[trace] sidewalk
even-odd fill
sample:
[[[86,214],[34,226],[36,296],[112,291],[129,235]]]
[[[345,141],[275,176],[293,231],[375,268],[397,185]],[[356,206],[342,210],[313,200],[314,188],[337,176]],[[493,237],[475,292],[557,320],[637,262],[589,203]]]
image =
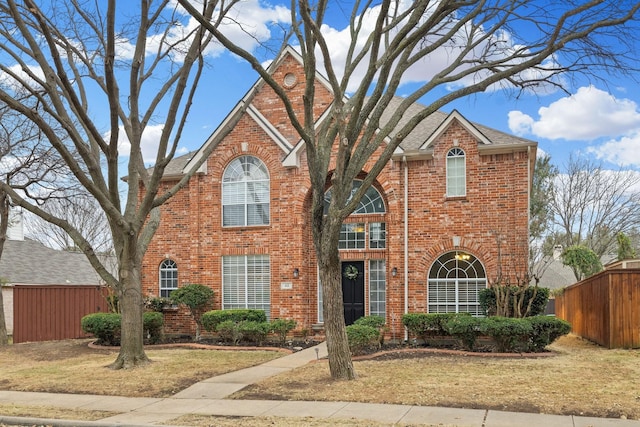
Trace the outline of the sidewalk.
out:
[[[265,401],[249,400],[224,400],[225,397],[255,382],[293,369],[327,355],[326,347],[323,343],[317,346],[297,352],[261,365],[211,378],[194,385],[169,398],[132,398],[109,396],[0,391],[0,403],[35,406],[53,406],[62,408],[119,412],[118,415],[92,422],[9,417],[0,415],[0,424],[70,426],[156,426],[160,423],[169,423],[174,419],[186,414],[234,416],[312,417],[325,420],[328,426],[336,419],[350,419],[369,420],[390,424],[398,423],[415,425],[426,424],[453,426],[492,427],[528,426],[563,427],[640,427],[640,421],[570,416],[504,412],[491,410],[460,409],[403,405],[371,404],[348,402]]]

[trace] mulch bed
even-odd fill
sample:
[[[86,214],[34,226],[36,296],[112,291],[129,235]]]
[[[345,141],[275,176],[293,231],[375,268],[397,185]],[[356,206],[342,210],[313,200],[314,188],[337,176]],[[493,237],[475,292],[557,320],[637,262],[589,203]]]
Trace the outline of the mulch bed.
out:
[[[491,345],[480,346],[474,351],[468,351],[452,346],[447,348],[431,347],[425,345],[384,343],[381,348],[373,347],[368,349],[357,355],[353,355],[353,360],[390,360],[422,358],[432,356],[454,356],[477,357],[506,358],[537,358],[554,356],[557,354],[549,351],[538,353],[503,353],[493,352]],[[168,348],[186,348],[216,350],[256,350],[275,351],[291,353],[317,345],[319,341],[290,341],[283,345],[272,342],[267,342],[260,346],[254,344],[234,345],[217,340],[208,338],[204,339],[197,343],[192,341],[190,337],[177,337],[160,344],[145,344],[145,348],[159,349]],[[103,346],[90,341],[89,347],[95,349],[120,349],[116,346]]]

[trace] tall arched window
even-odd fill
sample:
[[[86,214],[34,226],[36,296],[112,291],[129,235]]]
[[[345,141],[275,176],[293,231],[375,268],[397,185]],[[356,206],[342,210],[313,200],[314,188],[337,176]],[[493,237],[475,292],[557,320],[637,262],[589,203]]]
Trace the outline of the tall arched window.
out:
[[[160,265],[159,272],[159,281],[160,297],[168,298],[173,290],[178,289],[178,268],[176,262],[170,259],[164,259]]]
[[[457,147],[452,149],[447,153],[446,168],[446,191],[448,197],[457,197],[466,195],[466,167],[465,154],[463,150]]]
[[[478,259],[470,254],[458,251],[452,251],[444,254],[436,260],[429,271],[428,280],[428,313],[468,312],[474,315],[482,315],[479,303],[479,290],[486,288],[487,281],[484,267]]]
[[[222,190],[223,220],[223,226],[244,226],[265,225],[269,224],[270,192],[270,183],[268,170],[261,160],[253,156],[246,155],[234,159],[227,167],[223,175]]]

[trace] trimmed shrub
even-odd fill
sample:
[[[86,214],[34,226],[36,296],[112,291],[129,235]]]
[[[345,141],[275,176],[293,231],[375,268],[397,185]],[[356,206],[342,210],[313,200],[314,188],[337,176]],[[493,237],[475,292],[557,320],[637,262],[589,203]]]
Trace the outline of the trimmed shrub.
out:
[[[210,288],[204,285],[198,284],[188,284],[171,292],[171,301],[177,304],[185,305],[189,310],[190,314],[196,325],[195,341],[199,341],[201,338],[202,320],[201,316],[204,311],[211,306],[214,296],[214,291]]]
[[[498,352],[514,352],[520,350],[527,351],[529,338],[532,333],[532,327],[530,322],[525,319],[500,317],[484,318],[480,329],[487,335],[493,338],[497,346]]]
[[[81,328],[87,333],[93,334],[97,339],[97,344],[108,346],[120,346],[121,322],[121,315],[117,313],[93,313],[83,317],[81,321]],[[163,317],[161,313],[153,312],[145,312],[143,315],[143,326],[148,342],[154,344],[162,341],[162,337]]]
[[[285,345],[286,342],[287,334],[295,328],[297,324],[295,320],[289,319],[275,319],[270,322],[270,331],[276,334],[281,345]]]
[[[402,316],[402,323],[414,337],[423,339],[426,343],[430,343],[434,337],[444,337],[450,335],[447,327],[447,323],[456,316],[464,316],[469,317],[470,313],[408,313]]]
[[[201,318],[202,324],[205,330],[212,332],[216,331],[219,324],[228,321],[232,321],[238,323],[244,321],[267,322],[265,311],[257,309],[230,309],[228,310],[214,310],[204,313]]]
[[[353,324],[346,327],[346,331],[350,350],[353,355],[361,354],[366,350],[374,346],[379,348],[379,330],[371,326],[363,325]]]
[[[473,351],[478,336],[483,333],[482,324],[485,319],[476,317],[463,315],[464,316],[453,316],[446,324],[446,328],[449,334],[460,340],[464,347],[470,351]]]
[[[242,337],[242,333],[240,330],[239,323],[232,320],[226,320],[217,324],[217,325],[215,330],[223,341],[231,344],[236,345],[241,341]]]
[[[384,343],[384,337],[386,330],[386,323],[384,318],[380,316],[374,315],[368,315],[357,319],[353,324],[372,327],[378,330],[378,342],[381,347]]]
[[[536,316],[525,319],[530,323],[532,330],[529,343],[530,347],[530,351],[537,352],[543,352],[546,346],[552,343],[561,336],[568,334],[571,330],[571,325],[564,320],[549,316]]]
[[[120,345],[120,333],[121,319],[120,314],[114,313],[93,313],[85,316],[81,319],[81,324],[82,330],[86,333],[92,334],[96,337],[98,345],[113,346]]]
[[[143,320],[144,330],[147,331],[147,338],[150,344],[155,344],[163,341],[163,329],[164,319],[162,313],[156,312],[144,312],[143,315]]]
[[[267,322],[245,321],[238,323],[239,331],[243,338],[249,341],[254,343],[258,346],[262,345],[270,331],[270,324]]]

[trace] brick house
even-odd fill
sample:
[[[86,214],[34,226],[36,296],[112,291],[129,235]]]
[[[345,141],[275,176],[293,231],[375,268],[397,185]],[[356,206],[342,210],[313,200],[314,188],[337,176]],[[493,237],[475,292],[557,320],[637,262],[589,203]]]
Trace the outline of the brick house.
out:
[[[449,114],[439,112],[428,117],[406,138],[354,213],[344,223],[340,242],[346,322],[350,323],[360,316],[372,314],[386,317],[392,337],[402,337],[401,316],[406,312],[441,312],[464,311],[479,313],[477,293],[504,273],[512,280],[526,270],[528,250],[528,211],[530,186],[536,154],[536,143],[472,123],[456,111]],[[278,98],[269,87],[258,80],[203,145],[217,144],[213,153],[178,194],[162,207],[162,223],[143,261],[143,288],[146,295],[166,296],[176,287],[191,283],[205,284],[215,291],[214,308],[263,308],[270,318],[293,318],[301,329],[309,330],[323,323],[321,293],[311,234],[309,209],[311,197],[304,147],[295,133]],[[300,58],[289,48],[271,66],[272,74],[300,104],[304,78]],[[166,185],[175,183],[200,155],[203,149],[172,160],[165,174]],[[193,328],[185,312],[167,313],[167,332],[192,333]],[[333,99],[328,84],[318,78],[316,112],[318,118]],[[397,97],[389,107],[390,113],[401,100]],[[407,115],[423,107],[415,104]]]

